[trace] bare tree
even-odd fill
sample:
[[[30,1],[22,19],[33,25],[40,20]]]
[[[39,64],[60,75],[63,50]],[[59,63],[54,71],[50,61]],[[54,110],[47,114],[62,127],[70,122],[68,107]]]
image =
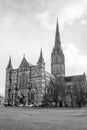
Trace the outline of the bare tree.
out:
[[[62,103],[65,96],[65,85],[64,78],[62,77],[57,77],[59,78],[51,79],[49,84],[48,95],[52,95],[50,96],[52,97],[54,102],[55,102],[55,107],[57,107],[58,101],[61,108],[62,107]]]

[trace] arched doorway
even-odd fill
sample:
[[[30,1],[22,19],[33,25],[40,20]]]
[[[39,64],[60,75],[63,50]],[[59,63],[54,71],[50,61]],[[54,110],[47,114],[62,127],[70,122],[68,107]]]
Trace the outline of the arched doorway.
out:
[[[23,98],[21,96],[19,99],[19,105],[23,104]]]

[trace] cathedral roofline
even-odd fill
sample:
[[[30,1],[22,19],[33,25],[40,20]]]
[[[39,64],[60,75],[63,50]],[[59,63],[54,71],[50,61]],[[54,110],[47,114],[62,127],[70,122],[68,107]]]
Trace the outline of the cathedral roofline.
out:
[[[65,78],[65,81],[73,81],[74,79],[77,80],[83,80],[81,79],[86,78],[86,74],[85,76],[84,73],[81,75],[82,74],[78,75],[67,76],[63,77]]]

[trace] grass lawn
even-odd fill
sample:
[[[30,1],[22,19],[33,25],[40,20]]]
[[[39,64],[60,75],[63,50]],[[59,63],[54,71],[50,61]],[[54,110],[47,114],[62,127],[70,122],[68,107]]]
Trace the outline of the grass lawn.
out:
[[[6,107],[8,108],[2,107],[0,107],[0,130],[87,130],[87,108],[75,109],[61,109],[57,108],[51,109],[41,109],[35,108],[14,108]]]

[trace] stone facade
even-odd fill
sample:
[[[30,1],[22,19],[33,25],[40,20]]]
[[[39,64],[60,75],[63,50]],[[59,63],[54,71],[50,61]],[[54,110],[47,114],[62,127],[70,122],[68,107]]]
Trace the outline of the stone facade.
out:
[[[25,103],[28,104],[34,103],[35,104],[40,104],[42,102],[43,96],[44,95],[46,90],[46,86],[48,83],[50,79],[50,75],[51,76],[48,72],[45,71],[45,65],[43,57],[42,50],[41,51],[40,56],[38,61],[37,64],[38,65],[33,65],[27,62],[26,58],[24,56],[21,63],[18,69],[13,69],[11,61],[11,57],[10,57],[8,65],[6,69],[6,79],[5,96],[5,102],[9,102],[10,103],[15,104],[15,101],[18,101],[19,104],[22,104],[24,99],[25,101]]]
[[[41,104],[43,99],[44,94],[47,92],[47,88],[51,77],[52,78],[53,78],[61,76],[64,78],[66,83],[67,89],[71,86],[71,88],[74,81],[73,79],[80,79],[81,83],[85,83],[86,81],[86,76],[84,75],[73,76],[65,77],[65,59],[61,45],[60,36],[59,32],[58,21],[57,22],[56,29],[55,40],[55,44],[52,51],[51,56],[51,73],[46,72],[45,68],[45,64],[42,52],[42,48],[40,54],[38,61],[36,65],[31,65],[33,64],[28,63],[25,57],[26,56],[24,56],[20,65],[18,69],[13,69],[12,63],[11,61],[11,57],[10,57],[8,65],[6,69],[6,77],[5,94],[5,102],[6,102],[13,105],[20,104],[25,104],[27,105],[32,103],[35,104]]]

